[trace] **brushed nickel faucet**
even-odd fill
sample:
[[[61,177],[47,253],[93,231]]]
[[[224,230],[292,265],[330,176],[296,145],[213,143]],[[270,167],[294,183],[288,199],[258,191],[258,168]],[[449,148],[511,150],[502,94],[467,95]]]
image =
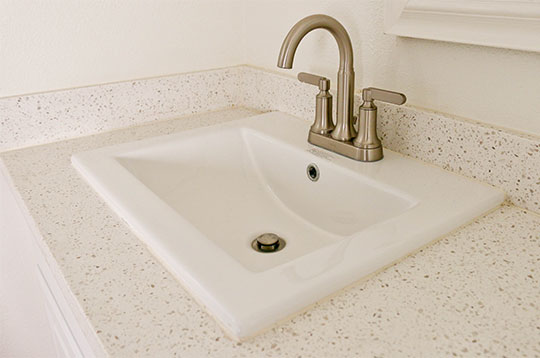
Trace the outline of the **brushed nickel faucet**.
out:
[[[278,59],[278,67],[286,69],[291,69],[293,64],[294,57],[297,47],[304,36],[313,30],[320,28],[328,30],[334,37],[337,42],[340,56],[338,75],[337,113],[336,126],[332,132],[331,137],[339,141],[347,141],[352,139],[356,134],[353,127],[354,85],[353,51],[351,42],[348,34],[346,30],[338,21],[331,17],[326,15],[312,15],[301,20],[294,25],[289,32],[283,42]]]
[[[370,162],[380,160],[383,156],[382,145],[377,135],[376,124],[377,108],[372,100],[379,100],[397,104],[405,104],[406,96],[400,93],[373,88],[367,88],[363,90],[363,98],[364,102],[360,107],[360,118],[357,132],[354,127],[356,120],[354,113],[354,78],[353,55],[351,40],[345,28],[335,19],[326,15],[311,15],[297,22],[291,29],[283,41],[278,58],[278,67],[286,69],[292,69],[295,52],[303,37],[313,30],[321,28],[330,32],[337,42],[340,56],[337,80],[337,113],[335,126],[332,119],[332,97],[329,92],[330,86],[330,80],[321,76],[305,73],[300,73],[297,78],[302,82],[318,86],[320,91],[316,98],[316,112],[314,124],[310,128],[308,139],[310,143],[357,160]]]

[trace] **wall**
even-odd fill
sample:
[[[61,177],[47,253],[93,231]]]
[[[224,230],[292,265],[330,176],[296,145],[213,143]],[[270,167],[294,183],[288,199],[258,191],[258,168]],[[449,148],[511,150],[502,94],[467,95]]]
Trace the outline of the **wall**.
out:
[[[338,52],[332,36],[324,31],[315,31],[307,36],[299,46],[293,70],[279,70],[276,66],[277,57],[282,40],[292,25],[307,14],[323,13],[336,17],[348,30],[353,43],[355,54],[356,88],[371,86],[397,90],[407,94],[409,104],[476,120],[533,134],[540,135],[540,54],[493,48],[394,37],[384,34],[384,2],[380,0],[299,0],[295,1],[277,0],[255,0],[246,2],[245,18],[246,24],[246,63],[294,75],[301,71],[313,72],[335,79],[338,61]]]
[[[57,0],[46,1],[30,0],[1,0],[0,5],[0,97],[118,81],[236,65],[242,62],[242,24],[240,19],[242,0],[143,0],[91,1]]]
[[[486,123],[540,135],[540,54],[484,47],[400,38],[383,34],[384,2],[380,0],[134,0],[78,2],[73,0],[33,1],[29,0],[15,1],[0,1],[0,97],[19,94],[229,66],[245,63],[293,75],[300,71],[314,72],[334,78],[338,63],[337,48],[331,36],[323,31],[317,31],[307,36],[300,46],[293,71],[277,70],[276,63],[281,41],[294,23],[308,14],[325,13],[335,17],[348,29],[355,49],[356,87],[374,86],[401,91],[407,94],[409,104],[481,121]]]

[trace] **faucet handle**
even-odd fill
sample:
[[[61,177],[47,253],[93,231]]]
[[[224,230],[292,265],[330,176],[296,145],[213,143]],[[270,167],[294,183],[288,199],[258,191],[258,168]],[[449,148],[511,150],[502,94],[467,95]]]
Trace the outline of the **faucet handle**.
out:
[[[330,80],[324,77],[312,74],[302,72],[298,74],[298,79],[302,82],[318,86],[320,90],[316,97],[316,102],[315,119],[313,124],[310,128],[310,131],[318,134],[327,135],[335,128],[332,118],[332,96],[329,92],[330,86]]]
[[[321,76],[313,74],[302,72],[300,72],[297,77],[299,81],[317,86],[318,86],[321,91],[328,91],[330,88],[330,81],[328,78]]]
[[[353,145],[362,151],[362,161],[366,161],[370,162],[379,160],[383,158],[383,147],[377,133],[377,108],[372,101],[377,100],[400,105],[406,103],[406,96],[401,93],[370,87],[362,90],[362,94],[363,102],[359,109],[359,118],[358,135],[353,141]]]
[[[395,92],[376,88],[370,87],[362,90],[362,97],[364,101],[370,102],[374,100],[378,100],[381,101],[395,104],[400,105],[406,103],[406,97],[404,94]]]

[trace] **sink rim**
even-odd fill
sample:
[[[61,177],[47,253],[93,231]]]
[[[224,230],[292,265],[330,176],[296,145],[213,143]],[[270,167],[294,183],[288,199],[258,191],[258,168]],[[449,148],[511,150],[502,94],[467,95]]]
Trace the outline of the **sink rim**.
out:
[[[398,154],[386,149],[383,161],[372,163],[359,163],[309,144],[306,139],[309,123],[279,112],[273,112],[212,126],[199,128],[174,134],[111,146],[72,155],[72,163],[89,183],[130,226],[161,262],[179,279],[194,298],[212,314],[232,338],[238,340],[246,338],[288,316],[387,265],[494,208],[504,200],[504,193],[493,187]],[[189,228],[190,224],[160,201],[116,162],[115,156],[128,151],[179,140],[207,131],[215,131],[238,126],[271,133],[322,161],[328,161],[368,176],[377,168],[389,167],[397,162],[426,170],[439,176],[455,178],[461,187],[465,182],[476,188],[462,199],[468,204],[481,192],[485,197],[466,212],[453,208],[444,212],[454,218],[453,223],[441,225],[440,220],[432,222],[420,232],[418,227],[409,228],[408,240],[397,242],[391,238],[374,243],[370,236],[382,237],[398,225],[407,225],[408,217],[421,215],[432,216],[435,208],[441,205],[429,205],[421,201],[416,207],[386,225],[364,230],[362,235],[346,238],[286,264],[261,272],[249,272],[197,231]],[[116,173],[116,180],[107,183],[95,172]],[[164,215],[157,221],[148,220],[148,214],[157,210]],[[329,267],[314,269],[311,264],[315,262],[328,262]],[[132,188],[137,190],[137,201],[145,203],[144,207],[133,202]],[[185,234],[182,238],[172,237],[170,233],[180,230]],[[216,262],[221,262],[218,274],[210,268]],[[435,222],[439,223],[439,228],[433,228]],[[233,281],[223,279],[233,277]],[[366,257],[366,251],[372,256]]]

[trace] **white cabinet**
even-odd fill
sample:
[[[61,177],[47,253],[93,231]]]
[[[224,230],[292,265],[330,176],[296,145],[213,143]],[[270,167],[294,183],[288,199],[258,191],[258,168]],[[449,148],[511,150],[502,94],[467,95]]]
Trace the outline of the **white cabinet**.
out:
[[[5,167],[0,160],[0,356],[4,357],[89,357],[106,356],[95,337],[89,337],[79,323],[78,317],[63,292],[69,292],[63,280],[56,278],[36,240],[41,240],[32,229],[33,222],[28,216],[20,198],[13,188]]]

